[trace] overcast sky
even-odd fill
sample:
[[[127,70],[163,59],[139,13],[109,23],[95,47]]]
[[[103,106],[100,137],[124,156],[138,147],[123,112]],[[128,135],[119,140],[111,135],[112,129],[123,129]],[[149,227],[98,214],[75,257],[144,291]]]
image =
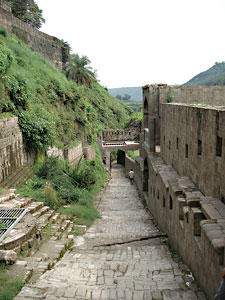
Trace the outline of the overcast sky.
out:
[[[61,39],[68,41],[72,48],[72,52],[81,55],[87,55],[91,62],[91,66],[96,70],[101,84],[109,88],[116,87],[138,86],[153,83],[182,84],[201,72],[207,70],[216,62],[225,61],[225,0],[219,0],[63,0],[35,0],[43,12],[46,22],[40,30]]]

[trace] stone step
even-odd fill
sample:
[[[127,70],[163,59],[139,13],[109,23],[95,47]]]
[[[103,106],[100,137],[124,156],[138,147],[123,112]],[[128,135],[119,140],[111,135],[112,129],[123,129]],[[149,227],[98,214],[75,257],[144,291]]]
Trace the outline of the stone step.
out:
[[[55,213],[53,217],[52,218],[52,222],[53,224],[57,223],[58,219],[59,221],[60,215],[59,213]]]
[[[33,214],[44,206],[44,203],[42,202],[33,202],[27,206],[28,212],[32,214]]]
[[[17,190],[13,189],[8,189],[10,190],[6,190],[6,192],[4,194],[0,195],[0,204],[8,201],[14,199],[16,195],[15,192]]]
[[[41,231],[47,224],[52,223],[52,219],[54,215],[54,211],[52,210],[48,210],[47,212],[40,216],[37,220],[38,227]]]
[[[32,214],[36,219],[40,218],[40,217],[49,211],[49,206],[44,206],[42,207],[36,211]]]

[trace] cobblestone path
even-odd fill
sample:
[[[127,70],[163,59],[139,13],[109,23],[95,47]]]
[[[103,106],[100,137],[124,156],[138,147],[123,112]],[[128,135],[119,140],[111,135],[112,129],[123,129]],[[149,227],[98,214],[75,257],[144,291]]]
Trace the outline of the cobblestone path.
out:
[[[114,166],[112,173],[112,177],[104,193],[98,208],[101,216],[80,240],[80,244],[75,245],[72,251],[64,256],[53,269],[47,272],[34,284],[27,284],[14,300],[30,299],[63,300],[78,299],[76,300],[86,299],[107,300],[112,299],[143,300],[156,299],[154,300],[205,299],[202,293],[195,289],[189,289],[185,282],[177,263],[173,261],[166,245],[162,243],[158,229],[153,224],[151,215],[146,211],[138,197],[135,187],[125,178],[122,167]]]

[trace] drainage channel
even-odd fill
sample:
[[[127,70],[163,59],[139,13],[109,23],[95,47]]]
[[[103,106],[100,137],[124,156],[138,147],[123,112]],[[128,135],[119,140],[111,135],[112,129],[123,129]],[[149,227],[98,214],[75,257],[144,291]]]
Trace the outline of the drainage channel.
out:
[[[9,209],[5,208],[7,209],[0,209],[0,242],[4,241],[3,240],[9,233],[18,223],[23,217],[27,212],[28,210],[23,208],[19,208]]]

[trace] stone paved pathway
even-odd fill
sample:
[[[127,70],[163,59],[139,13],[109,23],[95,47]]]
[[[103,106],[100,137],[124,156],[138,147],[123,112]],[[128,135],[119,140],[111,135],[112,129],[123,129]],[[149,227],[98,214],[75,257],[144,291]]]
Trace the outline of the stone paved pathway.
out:
[[[151,216],[143,207],[136,190],[125,177],[121,167],[115,166],[112,172],[112,177],[104,193],[98,208],[102,218],[97,220],[82,238],[77,239],[78,243],[74,247],[72,251],[64,256],[62,260],[57,263],[53,270],[44,273],[35,284],[25,286],[15,300],[36,299],[56,300],[85,299],[107,300],[112,299],[138,300],[161,299],[166,300],[193,299],[205,299],[203,294],[196,289],[189,289],[185,282],[177,263],[173,261],[166,245],[162,243],[158,229],[153,224]]]

